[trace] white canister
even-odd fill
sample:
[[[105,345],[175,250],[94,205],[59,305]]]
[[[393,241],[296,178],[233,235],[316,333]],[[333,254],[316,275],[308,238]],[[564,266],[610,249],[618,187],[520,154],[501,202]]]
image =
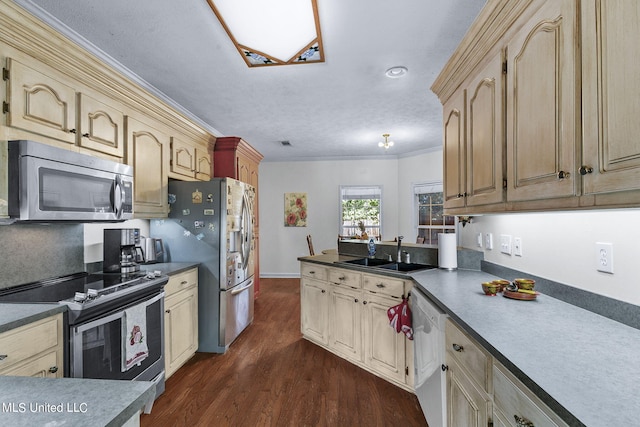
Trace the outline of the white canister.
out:
[[[442,269],[451,270],[457,269],[457,237],[455,233],[438,233],[438,267]]]

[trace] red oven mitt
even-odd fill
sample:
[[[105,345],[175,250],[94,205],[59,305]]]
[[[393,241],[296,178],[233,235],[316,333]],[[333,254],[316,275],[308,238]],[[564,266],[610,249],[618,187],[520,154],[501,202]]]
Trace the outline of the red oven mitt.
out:
[[[403,297],[402,303],[392,307],[387,310],[388,317],[390,322],[390,326],[398,333],[404,333],[408,339],[413,340],[413,334],[411,312],[407,300]]]

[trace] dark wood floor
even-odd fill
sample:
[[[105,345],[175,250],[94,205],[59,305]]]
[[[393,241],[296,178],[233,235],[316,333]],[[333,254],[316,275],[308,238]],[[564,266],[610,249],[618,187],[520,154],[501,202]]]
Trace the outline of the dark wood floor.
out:
[[[155,403],[151,414],[141,416],[141,426],[423,426],[427,425],[415,395],[399,388],[303,339],[300,332],[299,279],[261,279],[261,294],[255,305],[255,320],[238,338],[224,355],[198,353],[166,382],[166,391]]]

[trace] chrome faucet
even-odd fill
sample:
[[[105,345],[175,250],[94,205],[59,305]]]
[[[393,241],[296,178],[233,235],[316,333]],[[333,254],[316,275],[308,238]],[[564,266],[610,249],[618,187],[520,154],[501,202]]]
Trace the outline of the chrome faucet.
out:
[[[397,261],[398,263],[402,262],[401,255],[402,255],[401,246],[402,238],[403,240],[404,236],[397,236],[397,244],[398,242],[397,249]]]

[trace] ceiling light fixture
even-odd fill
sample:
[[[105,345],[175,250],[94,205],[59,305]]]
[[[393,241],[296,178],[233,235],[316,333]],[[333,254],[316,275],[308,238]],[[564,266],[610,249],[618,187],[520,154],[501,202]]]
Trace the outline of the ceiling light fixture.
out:
[[[385,151],[386,150],[390,149],[388,148],[394,145],[394,142],[388,140],[390,134],[386,133],[382,135],[384,137],[385,141],[383,142],[379,142],[378,145],[380,147],[384,147]]]
[[[210,6],[230,38],[249,67],[324,62],[324,56],[317,7],[317,0],[207,0]]]
[[[404,76],[408,73],[408,69],[406,67],[402,66],[397,66],[389,68],[385,71],[385,75],[390,78],[399,78]]]

